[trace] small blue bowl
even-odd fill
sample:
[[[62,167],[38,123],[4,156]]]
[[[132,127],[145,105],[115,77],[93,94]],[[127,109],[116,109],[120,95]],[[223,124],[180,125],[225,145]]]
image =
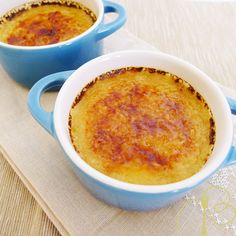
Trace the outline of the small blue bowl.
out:
[[[125,10],[121,5],[104,0],[92,0],[85,2],[85,6],[94,12],[97,17],[95,24],[82,34],[69,40],[55,44],[43,46],[15,46],[0,42],[0,62],[3,67],[10,77],[19,83],[27,87],[31,87],[40,79],[45,76],[59,71],[76,69],[86,62],[100,55],[102,51],[102,42],[101,40],[114,32],[124,25],[126,18]],[[26,0],[13,0],[9,1],[2,1],[0,8],[0,16],[8,11],[17,7],[19,3],[23,4],[29,1]],[[112,12],[118,13],[118,17],[112,22],[106,24],[103,22],[104,18],[104,14]],[[81,3],[85,1],[77,1]]]
[[[84,185],[88,189],[98,198],[111,205],[129,210],[145,211],[152,210],[163,207],[178,200],[182,197],[189,191],[200,184],[212,175],[217,169],[236,163],[236,149],[232,146],[233,130],[232,113],[236,115],[236,102],[231,99],[227,100],[222,92],[212,80],[205,74],[189,63],[175,57],[161,53],[146,51],[124,51],[110,54],[99,57],[85,64],[75,71],[67,71],[50,75],[37,82],[30,92],[28,98],[28,105],[33,117],[52,135],[57,139],[70,163]],[[73,102],[78,93],[90,82],[98,76],[108,71],[119,68],[124,68],[129,66],[142,67],[149,67],[167,71],[182,78],[192,85],[205,99],[212,111],[216,126],[216,142],[212,153],[207,162],[199,172],[187,179],[174,183],[162,185],[145,185],[131,184],[114,179],[99,172],[87,164],[79,155],[75,150],[70,140],[68,125],[69,113]],[[47,90],[57,86],[62,86],[57,97],[54,110],[53,112],[45,112],[40,105],[40,96]]]

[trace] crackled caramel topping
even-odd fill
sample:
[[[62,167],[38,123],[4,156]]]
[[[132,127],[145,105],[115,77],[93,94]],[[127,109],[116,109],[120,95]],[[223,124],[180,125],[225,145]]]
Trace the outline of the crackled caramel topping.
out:
[[[88,9],[79,3],[67,1],[50,1],[52,2],[43,1],[29,4],[21,7],[17,10],[13,10],[11,14],[8,13],[0,19],[0,41],[2,41],[9,44],[23,46],[40,46],[53,44],[67,40],[79,35],[92,26],[96,20],[96,16]]]
[[[179,181],[196,173],[206,162],[214,144],[215,136],[215,126],[210,110],[202,97],[191,86],[181,79],[168,73],[150,68],[136,68],[132,67],[113,71],[102,75],[87,86],[76,98],[70,113],[69,127],[73,144],[76,150],[80,153],[81,157],[93,167],[107,175],[128,182],[140,184],[164,184]]]
[[[120,91],[112,92],[92,106],[89,112],[93,113],[98,109],[98,114],[93,124],[94,132],[92,147],[95,152],[110,160],[112,165],[123,164],[132,160],[134,156],[146,165],[157,166],[170,166],[172,161],[176,161],[181,154],[187,154],[189,148],[191,149],[193,141],[191,135],[192,123],[185,118],[182,101],[176,102],[168,98],[166,94],[158,93],[155,88],[135,84],[127,92],[123,93]],[[165,144],[166,140],[170,141],[175,139],[175,149],[171,149],[170,144],[164,146],[168,149],[168,153],[159,151],[164,147],[153,148],[153,141],[157,141],[162,144]],[[99,110],[103,110],[101,115]]]

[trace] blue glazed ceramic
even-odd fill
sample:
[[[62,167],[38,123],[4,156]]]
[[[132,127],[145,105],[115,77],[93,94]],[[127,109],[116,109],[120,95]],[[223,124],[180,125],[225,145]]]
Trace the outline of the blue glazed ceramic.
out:
[[[67,41],[51,45],[30,47],[16,46],[11,45],[0,42],[0,62],[3,67],[10,77],[19,83],[27,87],[30,87],[41,78],[52,73],[65,70],[77,69],[80,66],[86,62],[100,55],[102,51],[102,42],[101,40],[119,29],[126,21],[126,15],[123,7],[115,3],[109,1],[95,0],[77,0],[93,11],[97,17],[97,22],[85,32],[78,36]],[[11,1],[5,1],[1,3],[0,10],[0,15],[2,15],[9,10],[14,8],[29,1],[25,0],[13,0]],[[104,14],[113,12],[117,13],[118,17],[112,22],[106,24],[103,22]]]
[[[50,75],[44,78],[35,84],[31,90],[28,97],[28,107],[34,118],[52,135],[57,139],[72,167],[79,177],[84,186],[98,198],[114,206],[128,210],[145,211],[157,209],[170,204],[178,200],[182,197],[189,191],[203,182],[218,169],[236,163],[236,149],[232,145],[233,132],[232,113],[236,116],[236,102],[230,98],[226,99],[221,91],[213,81],[208,76],[192,65],[175,57],[161,53],[146,51],[124,51],[110,54],[99,57],[85,64],[75,71],[67,71]],[[142,66],[160,69],[174,74],[182,78],[191,84],[206,100],[212,111],[215,120],[216,128],[216,141],[213,152],[206,164],[198,173],[187,179],[175,183],[163,185],[142,185],[132,184],[116,180],[105,175],[95,170],[80,158],[79,154],[75,151],[70,141],[68,126],[68,118],[70,109],[76,95],[92,80],[99,75],[113,69],[122,68],[128,66]],[[49,89],[62,86],[57,98],[53,112],[45,112],[40,105],[40,98],[43,93]]]

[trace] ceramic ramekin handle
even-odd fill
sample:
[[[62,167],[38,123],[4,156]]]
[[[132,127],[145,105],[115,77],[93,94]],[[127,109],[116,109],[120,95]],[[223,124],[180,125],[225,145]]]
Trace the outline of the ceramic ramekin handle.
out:
[[[45,77],[38,81],[31,89],[28,95],[28,107],[32,115],[39,123],[43,127],[52,135],[54,136],[53,119],[53,112],[46,112],[42,107],[40,103],[40,99],[43,93],[44,93],[49,90],[53,90],[58,89],[63,85],[65,81],[74,71],[66,71],[62,72],[56,73]]]
[[[227,166],[231,165],[236,164],[236,147],[232,146],[232,147],[228,156],[227,160],[225,164],[225,166]],[[231,98],[228,97],[227,100],[229,104],[231,111],[233,115],[236,115],[236,101]]]
[[[120,5],[119,4],[104,0],[103,2],[104,4],[104,13],[117,13],[118,15],[118,17],[112,22],[105,24],[102,25],[98,30],[96,38],[99,40],[111,34],[123,26],[126,20],[126,13],[124,8]]]
[[[236,101],[231,98],[228,97],[227,100],[229,104],[231,111],[233,115],[236,115]]]

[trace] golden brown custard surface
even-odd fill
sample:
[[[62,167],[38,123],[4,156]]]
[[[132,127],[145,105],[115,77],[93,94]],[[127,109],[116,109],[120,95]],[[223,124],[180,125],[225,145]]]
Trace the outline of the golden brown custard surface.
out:
[[[14,9],[1,18],[0,22],[0,41],[13,45],[24,46],[40,46],[53,44],[67,40],[79,35],[84,32],[92,26],[96,20],[96,16],[89,9],[78,3],[66,1],[58,1],[52,2],[43,1],[41,2],[35,2],[27,5],[23,5],[21,8],[14,10]]]
[[[104,174],[119,180],[131,183],[150,185],[173,183],[187,178],[193,175],[201,169],[207,160],[212,150],[215,140],[215,126],[213,118],[208,106],[200,94],[195,91],[192,86],[181,79],[169,73],[149,68],[137,68],[131,67],[112,71],[102,75],[86,86],[76,98],[70,112],[69,127],[72,143],[79,154],[88,164]]]

